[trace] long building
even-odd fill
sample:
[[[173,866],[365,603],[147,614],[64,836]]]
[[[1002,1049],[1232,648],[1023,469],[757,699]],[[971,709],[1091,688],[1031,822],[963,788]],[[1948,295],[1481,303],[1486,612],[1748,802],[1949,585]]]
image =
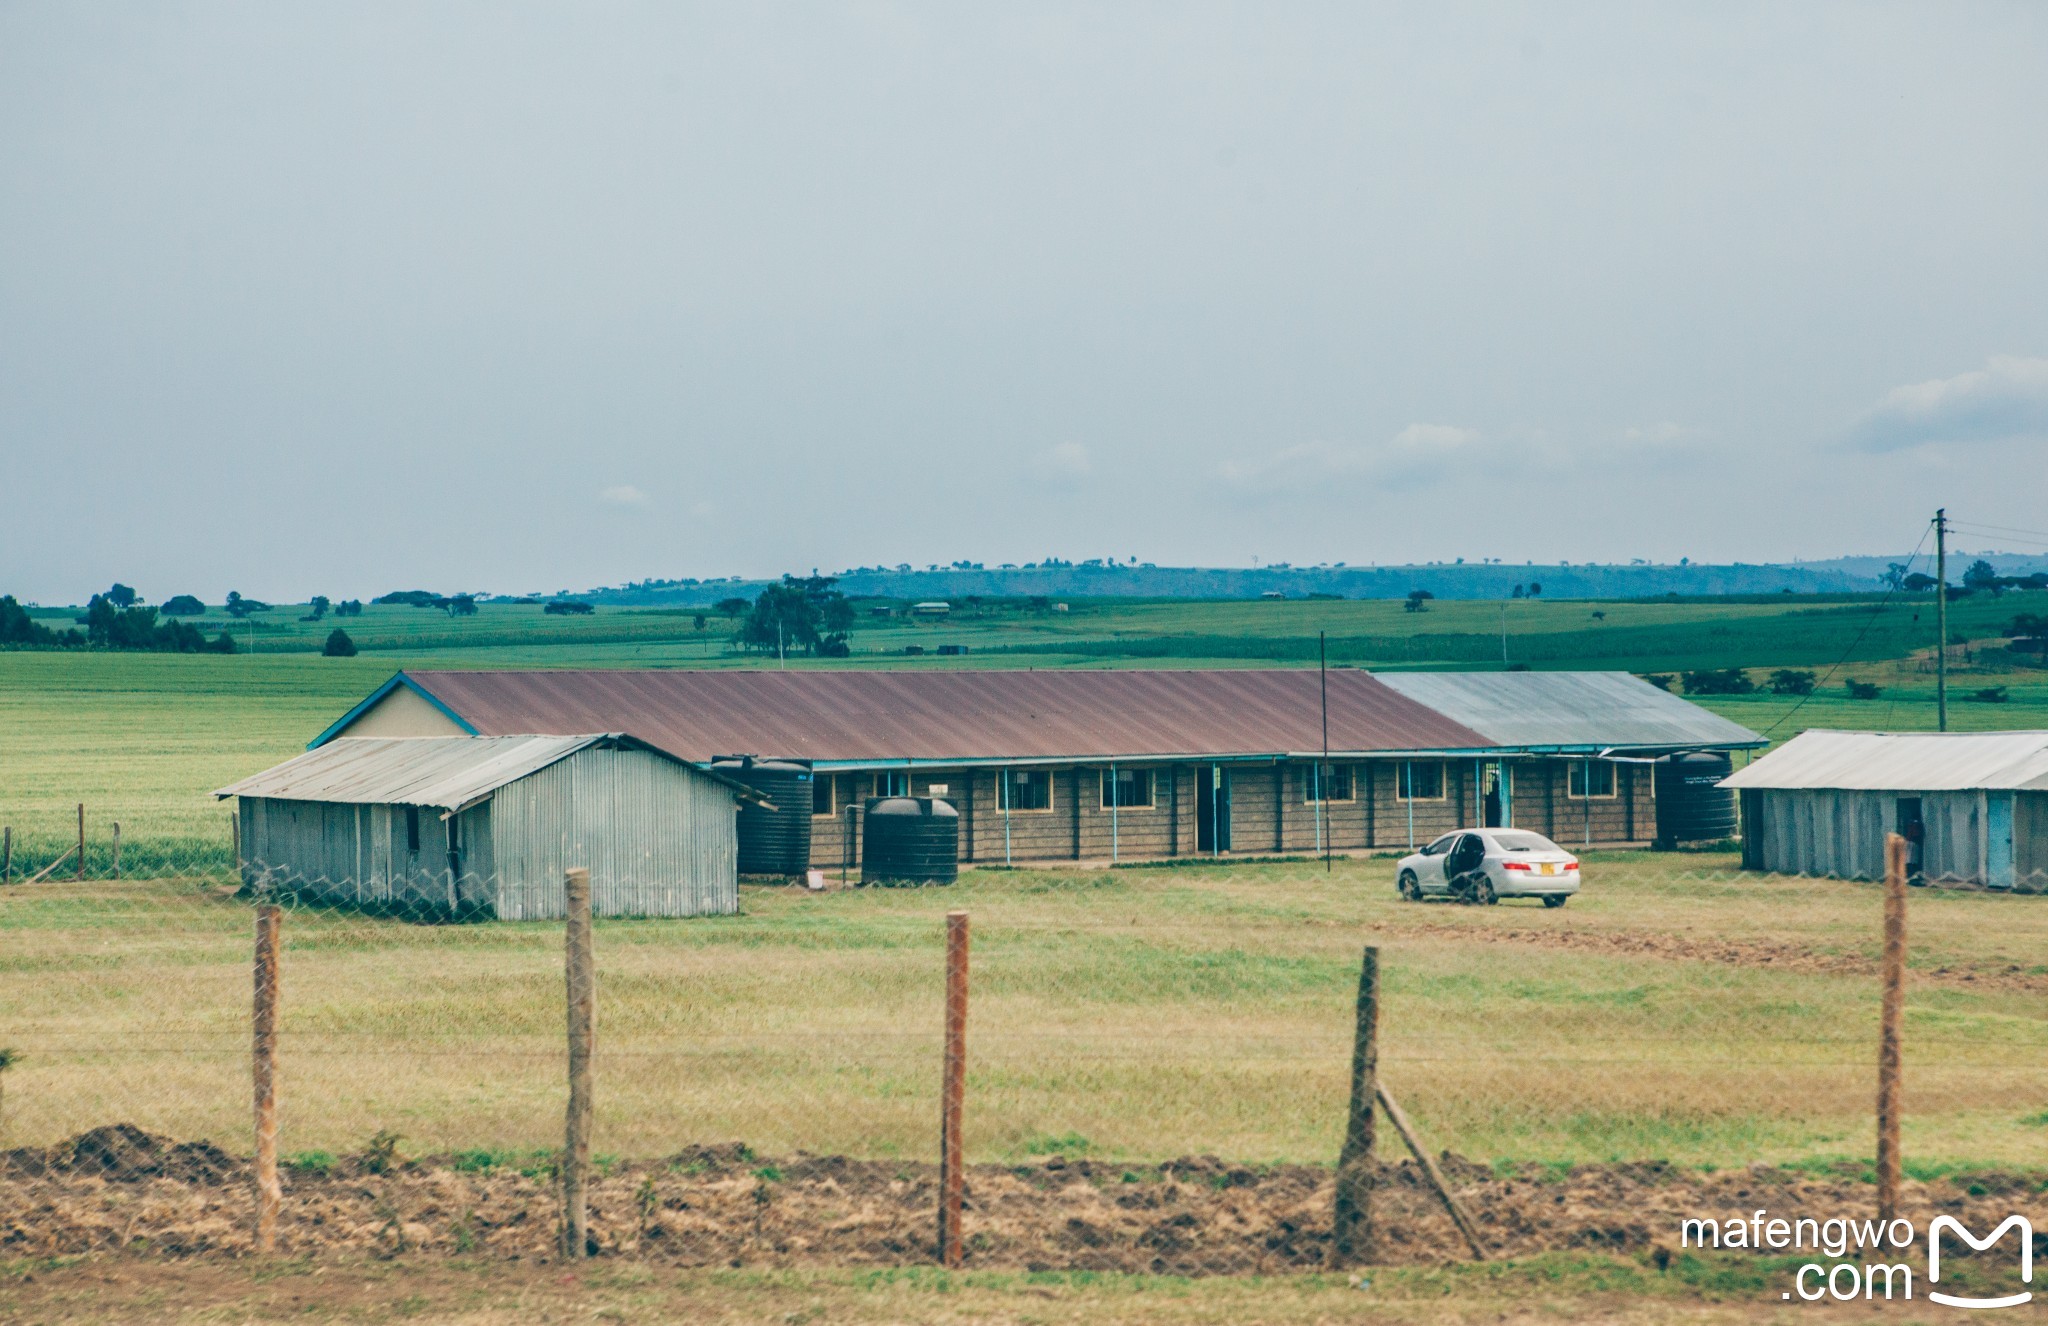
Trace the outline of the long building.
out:
[[[340,737],[627,733],[692,763],[740,753],[804,762],[813,768],[813,864],[835,867],[856,852],[860,805],[873,795],[945,797],[959,809],[964,861],[1032,861],[1399,848],[1483,821],[1532,827],[1566,843],[1607,844],[1649,841],[1657,824],[1650,760],[1679,751],[1751,749],[1765,744],[1755,733],[1624,673],[1376,673],[1348,670],[786,671],[590,670],[400,672],[322,733],[313,748]]]

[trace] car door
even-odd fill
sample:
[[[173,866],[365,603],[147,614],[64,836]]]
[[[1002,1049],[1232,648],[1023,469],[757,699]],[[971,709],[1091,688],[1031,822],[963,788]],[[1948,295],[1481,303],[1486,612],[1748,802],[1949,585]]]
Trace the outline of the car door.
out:
[[[1444,870],[1444,864],[1447,853],[1459,835],[1454,833],[1444,835],[1422,849],[1422,859],[1416,872],[1419,887],[1425,892],[1444,892],[1448,886]]]
[[[1487,845],[1482,835],[1467,832],[1459,835],[1443,858],[1442,870],[1447,888],[1450,882],[1479,869],[1486,856]]]

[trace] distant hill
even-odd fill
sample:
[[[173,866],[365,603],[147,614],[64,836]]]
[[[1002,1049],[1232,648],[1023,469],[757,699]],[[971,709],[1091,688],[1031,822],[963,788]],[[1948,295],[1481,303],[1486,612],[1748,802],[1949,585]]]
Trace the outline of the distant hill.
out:
[[[1545,598],[1628,598],[1796,593],[1858,593],[1879,589],[1887,563],[1901,557],[1860,557],[1784,565],[1551,565],[1457,564],[1368,567],[1347,566],[1232,568],[1167,567],[1097,562],[990,568],[972,564],[934,569],[859,568],[839,573],[840,587],[849,594],[906,599],[932,598],[1042,596],[1226,599],[1277,593],[1293,598],[1325,593],[1348,598],[1401,598],[1420,588],[1441,599],[1497,599],[1512,596],[1515,586],[1539,585]],[[727,597],[752,597],[764,580],[651,580],[589,591],[585,600],[614,606],[705,606]],[[1998,556],[1989,558],[2005,574],[2048,568],[2048,559]],[[1951,580],[1960,577],[1961,565],[1951,565]]]

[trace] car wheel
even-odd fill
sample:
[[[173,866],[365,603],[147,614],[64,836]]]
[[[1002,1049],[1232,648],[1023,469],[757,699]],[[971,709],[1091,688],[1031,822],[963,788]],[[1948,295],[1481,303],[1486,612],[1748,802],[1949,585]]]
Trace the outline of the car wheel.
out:
[[[1399,876],[1397,886],[1398,894],[1404,901],[1419,902],[1421,898],[1418,880],[1414,872],[1403,870]]]
[[[1565,905],[1570,895],[1555,894],[1543,896],[1543,905],[1549,909],[1559,908]]]
[[[1475,877],[1472,889],[1472,900],[1477,905],[1495,905],[1498,901],[1497,894],[1490,878],[1482,873]]]

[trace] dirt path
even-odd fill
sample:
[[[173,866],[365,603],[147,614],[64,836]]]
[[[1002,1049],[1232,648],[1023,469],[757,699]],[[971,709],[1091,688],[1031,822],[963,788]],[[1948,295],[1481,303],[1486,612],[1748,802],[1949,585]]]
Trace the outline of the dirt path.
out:
[[[1417,919],[1390,923],[1376,920],[1371,929],[1376,933],[1497,944],[1515,944],[1623,956],[1775,968],[1806,973],[1877,977],[1876,953],[1831,952],[1789,941],[1708,937],[1641,931],[1617,932],[1580,928],[1567,923],[1510,927]],[[2048,975],[2011,963],[1981,968],[1945,965],[1910,968],[1908,980],[1964,989],[1993,989],[2048,994]]]
[[[1195,1275],[1267,1273],[1327,1269],[1333,1176],[1324,1166],[1249,1168],[1197,1156],[1150,1167],[1053,1160],[1029,1166],[972,1166],[966,1220],[968,1269],[1118,1271]],[[624,1166],[598,1180],[592,1194],[592,1250],[602,1256],[687,1267],[838,1267],[930,1265],[937,1175],[928,1164],[801,1155],[770,1161],[731,1145],[688,1150],[664,1161]],[[245,1163],[203,1144],[180,1145],[119,1126],[86,1134],[50,1151],[0,1154],[0,1259],[43,1258],[112,1251],[178,1259],[246,1253],[250,1204]],[[1747,1217],[1759,1207],[1787,1219],[1867,1216],[1873,1189],[1858,1179],[1760,1168],[1706,1176],[1655,1162],[1501,1174],[1446,1154],[1445,1165],[1497,1256],[1574,1249],[1632,1253],[1677,1248],[1680,1219]],[[530,1261],[554,1259],[557,1199],[548,1175],[463,1171],[442,1157],[399,1163],[381,1174],[361,1156],[326,1174],[288,1174],[279,1251],[288,1256],[396,1257],[405,1254]],[[1374,1198],[1382,1264],[1462,1260],[1463,1246],[1411,1161],[1382,1166]],[[2017,1211],[2048,1227],[2048,1195],[2041,1175],[1987,1173],[1907,1186],[1905,1214],[1919,1224],[1944,1211],[1985,1229]]]

